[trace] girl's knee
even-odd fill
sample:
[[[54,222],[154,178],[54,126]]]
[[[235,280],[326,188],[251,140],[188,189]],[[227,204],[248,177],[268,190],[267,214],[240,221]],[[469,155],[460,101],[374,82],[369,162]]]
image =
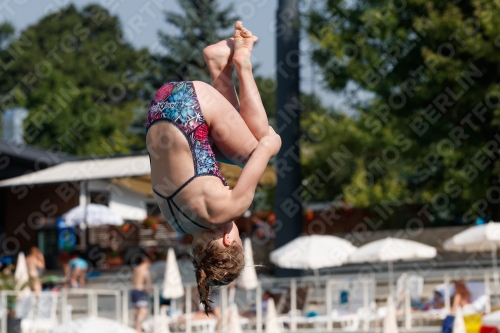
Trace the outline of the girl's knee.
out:
[[[271,133],[272,128],[269,125],[267,128],[263,128],[258,131],[254,134],[257,141],[259,141],[266,136],[270,135]]]

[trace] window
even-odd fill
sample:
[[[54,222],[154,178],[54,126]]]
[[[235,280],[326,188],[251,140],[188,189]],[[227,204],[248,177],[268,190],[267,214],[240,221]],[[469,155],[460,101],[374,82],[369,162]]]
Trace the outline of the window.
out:
[[[109,192],[105,191],[90,191],[90,203],[99,204],[107,206],[109,205]]]

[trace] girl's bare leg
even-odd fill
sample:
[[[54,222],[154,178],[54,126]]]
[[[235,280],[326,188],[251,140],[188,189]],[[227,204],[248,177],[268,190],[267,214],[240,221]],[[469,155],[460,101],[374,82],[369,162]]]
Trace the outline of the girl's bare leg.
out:
[[[244,166],[252,153],[257,146],[258,142],[239,112],[234,107],[223,95],[212,86],[200,81],[194,81],[195,90],[202,110],[209,129],[210,135],[219,151],[234,163],[242,167]]]
[[[250,60],[253,44],[259,39],[250,32],[250,31],[244,28],[241,21],[237,21],[235,25],[233,62],[238,76],[240,89],[240,114],[247,124],[250,130],[258,141],[265,136],[269,135],[269,127],[267,115],[265,110],[256,84],[252,72],[252,65]]]
[[[204,56],[208,66],[213,83],[213,87],[218,91],[232,104],[235,109],[240,111],[240,114],[250,130],[258,141],[264,136],[269,135],[267,116],[256,84],[253,76],[250,58],[251,52],[254,44],[258,38],[249,31],[244,28],[239,20],[235,25],[235,30],[234,37],[205,48],[204,52]],[[236,94],[232,76],[233,62],[240,82],[240,93],[241,101],[239,102]]]
[[[232,58],[234,51],[234,42],[233,38],[230,38],[209,46],[204,49],[203,54],[209,70],[212,81],[212,85],[225,99],[231,103],[235,110],[240,111],[240,106],[232,76],[233,67]],[[228,156],[219,149],[217,145],[213,145],[212,148],[218,161],[229,164],[236,163],[230,156]]]
[[[234,42],[233,38],[230,38],[209,46],[204,49],[203,54],[209,70],[212,81],[212,86],[224,96],[233,106],[237,110],[241,109],[238,99],[232,77],[232,73],[233,67],[232,58],[234,51]]]

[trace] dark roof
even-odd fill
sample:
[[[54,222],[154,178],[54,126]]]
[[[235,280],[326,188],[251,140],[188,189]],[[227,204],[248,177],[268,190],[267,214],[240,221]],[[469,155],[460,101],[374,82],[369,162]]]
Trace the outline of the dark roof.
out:
[[[19,145],[12,143],[10,143],[0,139],[0,155],[7,155],[14,158],[38,163],[42,163],[48,166],[52,166],[61,163],[78,159],[76,156],[69,155],[61,152],[57,152],[47,149],[40,148],[28,145]]]
[[[78,157],[47,149],[40,148],[28,145],[20,145],[0,139],[0,156],[2,164],[2,167],[0,171],[0,180],[16,177],[25,174],[51,167],[64,162],[75,160]]]

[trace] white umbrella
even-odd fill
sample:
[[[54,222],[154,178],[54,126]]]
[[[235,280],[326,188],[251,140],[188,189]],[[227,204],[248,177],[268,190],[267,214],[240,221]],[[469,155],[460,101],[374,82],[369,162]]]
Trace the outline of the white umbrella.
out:
[[[277,311],[274,302],[273,298],[269,298],[267,307],[267,311],[265,325],[265,333],[280,333],[282,330],[278,321]]]
[[[396,310],[394,304],[392,297],[388,297],[387,302],[387,313],[384,319],[383,324],[383,333],[397,333],[399,332],[397,324]]]
[[[389,283],[391,294],[393,290],[393,273],[392,262],[400,260],[410,261],[434,258],[437,254],[436,248],[431,246],[410,240],[387,237],[387,238],[371,242],[362,246],[355,252],[349,256],[349,262],[353,263],[374,262],[387,262],[389,270]]]
[[[174,251],[171,247],[170,249],[169,247],[165,269],[165,275],[163,283],[162,292],[162,297],[166,299],[176,299],[184,296],[184,288],[182,282],[182,280]]]
[[[250,238],[246,238],[244,241],[244,252],[245,266],[240,275],[237,281],[237,286],[242,289],[247,290],[252,290],[258,287],[258,281],[256,272],[254,264],[252,247]]]
[[[243,331],[241,327],[240,318],[238,312],[237,305],[233,303],[230,307],[230,314],[228,332],[233,333],[243,333]]]
[[[18,294],[18,299],[22,299],[22,298],[30,296],[31,290],[29,284],[29,276],[28,269],[25,256],[23,252],[20,252],[18,255],[14,276],[16,281],[16,290],[20,291]]]
[[[316,270],[322,268],[340,266],[346,262],[350,254],[356,251],[356,247],[346,240],[335,236],[315,235],[306,235],[297,238],[270,253],[270,261],[280,267],[296,269],[309,269]]]
[[[463,316],[462,311],[460,306],[459,305],[456,309],[452,332],[455,333],[465,333],[467,332]]]
[[[97,317],[87,317],[68,322],[60,325],[50,330],[50,333],[136,333],[136,331],[128,326],[119,323],[110,319]]]
[[[96,204],[89,204],[75,207],[66,213],[62,216],[64,220],[64,226],[68,227],[72,227],[84,224],[91,226],[110,225],[122,225],[124,222],[122,217],[113,211],[108,207],[104,205]]]
[[[500,223],[496,222],[490,222],[486,224],[474,226],[463,231],[446,240],[444,243],[443,248],[448,251],[465,252],[478,252],[491,251],[492,258],[492,262],[495,286],[498,290],[498,283],[499,285],[497,258],[496,254],[497,250],[500,245]]]

